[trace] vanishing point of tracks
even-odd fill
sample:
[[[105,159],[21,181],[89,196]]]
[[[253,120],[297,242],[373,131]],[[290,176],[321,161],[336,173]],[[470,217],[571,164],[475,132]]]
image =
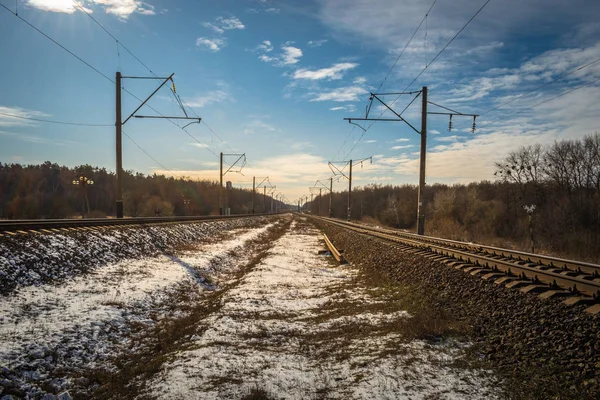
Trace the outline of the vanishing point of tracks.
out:
[[[413,234],[391,229],[377,228],[336,219],[311,216],[328,224],[336,225],[352,231],[390,241],[401,247],[405,251],[423,255],[474,275],[480,276],[484,279],[492,279],[497,284],[503,284],[511,288],[520,288],[521,292],[539,293],[542,298],[561,296],[567,297],[564,303],[571,304],[586,303],[594,305],[587,310],[594,313],[600,312],[600,265],[516,251],[493,247]]]

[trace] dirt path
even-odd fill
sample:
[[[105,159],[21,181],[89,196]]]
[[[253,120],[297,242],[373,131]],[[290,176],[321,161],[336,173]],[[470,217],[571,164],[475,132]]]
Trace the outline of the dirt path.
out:
[[[446,341],[435,344],[422,340],[415,340],[402,334],[411,323],[411,317],[402,307],[394,290],[365,286],[352,266],[335,266],[329,257],[317,255],[317,251],[322,248],[318,231],[304,220],[296,219],[286,233],[275,242],[260,262],[250,268],[220,299],[220,307],[201,322],[185,348],[170,355],[170,359],[147,387],[144,397],[167,399],[308,398],[379,399],[416,398],[492,398],[498,395],[494,383],[486,372],[466,370],[456,366],[464,344]]]

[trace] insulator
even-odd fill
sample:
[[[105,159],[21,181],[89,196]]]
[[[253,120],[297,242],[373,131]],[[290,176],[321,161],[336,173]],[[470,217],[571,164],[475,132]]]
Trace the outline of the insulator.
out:
[[[450,117],[448,127],[448,132],[451,132],[452,128],[452,115],[450,115]]]
[[[175,94],[176,92],[176,87],[173,81],[172,84],[172,90]]]
[[[476,127],[476,116],[474,116],[473,119],[472,129],[472,133],[475,133]]]

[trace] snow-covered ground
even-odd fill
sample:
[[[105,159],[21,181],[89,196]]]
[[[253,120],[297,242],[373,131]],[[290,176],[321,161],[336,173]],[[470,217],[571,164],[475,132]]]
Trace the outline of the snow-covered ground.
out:
[[[352,266],[334,266],[329,259],[316,254],[323,247],[316,230],[304,223],[293,223],[290,231],[274,243],[267,256],[225,294],[221,309],[205,319],[186,350],[178,352],[147,389],[146,395],[159,399],[238,399],[254,390],[264,391],[274,398],[292,399],[313,398],[365,399],[432,398],[494,398],[497,394],[493,384],[484,373],[451,368],[452,363],[461,351],[457,346],[451,344],[431,345],[421,341],[407,341],[394,332],[369,336],[355,335],[361,326],[385,325],[411,316],[402,310],[335,315],[327,313],[342,304],[365,304],[383,302],[383,298],[374,298],[368,289],[352,284],[356,273]]]
[[[452,363],[461,355],[461,343],[432,344],[417,340],[407,340],[395,328],[395,323],[410,321],[411,315],[391,302],[385,293],[360,283],[353,265],[337,266],[328,255],[317,255],[324,248],[318,231],[298,216],[283,236],[271,243],[265,240],[271,232],[284,226],[291,217],[285,216],[260,227],[234,227],[219,230],[218,235],[194,232],[189,228],[166,228],[166,233],[156,229],[148,238],[169,236],[170,231],[196,239],[192,242],[181,240],[175,250],[139,259],[128,258],[89,270],[68,280],[36,286],[22,286],[10,296],[0,298],[0,397],[8,393],[40,399],[46,392],[57,393],[75,389],[84,394],[92,382],[81,377],[96,367],[119,375],[114,359],[125,354],[127,358],[143,348],[144,333],[157,324],[196,310],[205,312],[195,330],[176,351],[164,358],[167,362],[152,379],[139,385],[144,398],[171,399],[238,399],[254,390],[262,390],[274,398],[294,399],[307,398],[372,399],[423,398],[493,398],[499,396],[488,373],[455,368]],[[102,246],[97,234],[92,234],[95,246]],[[188,302],[190,312],[180,305],[183,300]]]
[[[10,387],[16,387],[34,397],[39,397],[45,392],[38,387],[48,383],[56,393],[71,386],[67,379],[54,378],[50,381],[50,373],[57,368],[92,368],[103,364],[126,344],[130,325],[134,322],[152,324],[149,315],[153,314],[155,319],[165,317],[166,311],[160,308],[169,301],[169,296],[180,288],[198,289],[200,293],[216,289],[214,282],[241,264],[247,262],[248,255],[244,254],[246,244],[269,230],[275,224],[271,223],[261,227],[227,230],[225,240],[195,243],[190,250],[139,259],[128,259],[99,268],[94,269],[89,273],[61,283],[25,287],[8,297],[0,297],[0,379],[0,396]],[[231,257],[235,252],[240,253],[241,257]]]

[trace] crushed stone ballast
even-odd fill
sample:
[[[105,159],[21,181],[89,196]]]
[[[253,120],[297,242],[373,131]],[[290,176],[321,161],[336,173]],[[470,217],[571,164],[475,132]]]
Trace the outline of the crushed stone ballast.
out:
[[[491,280],[510,288],[518,288],[525,293],[538,293],[541,298],[566,296],[565,304],[592,304],[588,309],[591,313],[600,313],[600,265],[556,258],[492,247],[412,234],[390,229],[376,228],[351,222],[322,217],[310,216],[310,217],[360,233],[372,236],[406,246],[405,251],[416,252],[471,274]]]

